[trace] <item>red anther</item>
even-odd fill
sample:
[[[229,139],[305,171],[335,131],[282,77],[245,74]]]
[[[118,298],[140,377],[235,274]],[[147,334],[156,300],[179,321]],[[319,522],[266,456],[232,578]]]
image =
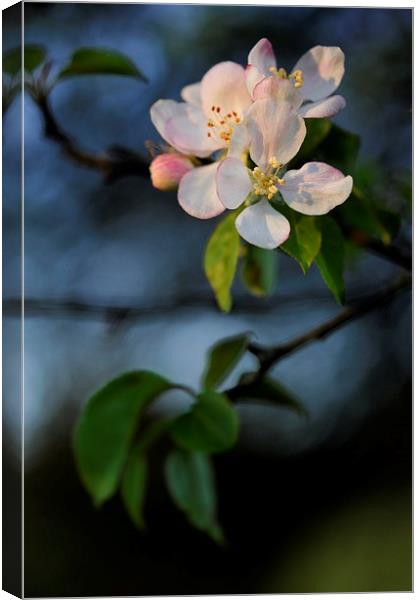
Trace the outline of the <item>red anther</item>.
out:
[[[220,113],[220,109],[221,110],[219,106],[217,107],[216,108],[216,112],[219,113]]]

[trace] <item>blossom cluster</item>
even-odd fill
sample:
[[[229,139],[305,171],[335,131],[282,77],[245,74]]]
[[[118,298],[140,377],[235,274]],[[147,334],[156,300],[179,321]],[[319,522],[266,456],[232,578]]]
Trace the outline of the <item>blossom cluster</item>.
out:
[[[186,86],[181,92],[183,101],[159,100],[151,108],[151,119],[161,136],[170,146],[170,151],[155,158],[150,167],[153,185],[160,189],[178,188],[178,202],[189,215],[202,219],[214,218],[226,209],[241,209],[235,221],[238,232],[248,242],[258,247],[272,249],[284,243],[290,234],[290,223],[279,210],[276,200],[305,215],[323,215],[347,199],[352,191],[352,178],[322,162],[308,162],[302,168],[287,170],[286,165],[297,155],[306,135],[305,118],[319,118],[335,116],[345,105],[344,97],[333,94],[341,82],[344,72],[344,54],[339,47],[316,46],[301,57],[289,74],[282,67],[278,68],[271,43],[264,37],[249,52],[247,68],[230,61],[218,63],[208,71],[200,82]]]

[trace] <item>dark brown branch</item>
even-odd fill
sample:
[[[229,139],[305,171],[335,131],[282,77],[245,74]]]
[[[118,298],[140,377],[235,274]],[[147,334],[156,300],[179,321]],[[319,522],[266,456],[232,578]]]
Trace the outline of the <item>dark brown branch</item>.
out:
[[[215,307],[216,303],[213,295],[205,293],[201,294],[187,294],[169,298],[164,302],[139,305],[128,302],[116,304],[111,302],[89,301],[74,299],[53,299],[24,297],[25,317],[49,317],[60,316],[107,320],[114,323],[173,312],[178,310],[199,308],[210,309]],[[277,310],[285,304],[301,302],[330,302],[330,295],[327,291],[313,290],[306,296],[298,292],[294,293],[282,292],[280,297],[262,298],[254,298],[248,295],[242,295],[235,298],[234,308],[235,312],[244,312],[249,311],[266,314]],[[3,313],[7,315],[20,315],[22,308],[22,299],[12,297],[3,299]],[[363,288],[354,292],[356,297],[363,297],[369,292]]]
[[[133,151],[115,146],[110,148],[105,153],[95,154],[88,152],[79,147],[77,143],[59,126],[52,112],[47,95],[39,95],[35,99],[43,117],[46,137],[57,143],[68,157],[80,165],[100,171],[108,183],[125,176],[136,176],[149,177],[149,166],[146,160],[140,155]]]
[[[315,340],[323,339],[350,321],[360,317],[389,301],[396,293],[405,288],[411,286],[411,277],[407,276],[400,279],[384,290],[351,306],[344,309],[339,315],[292,340],[288,342],[275,347],[267,348],[254,344],[249,347],[249,351],[257,357],[259,361],[259,369],[257,373],[257,379],[259,379],[275,364],[284,357],[289,355]]]
[[[389,245],[384,244],[378,240],[366,240],[361,246],[373,253],[409,271],[413,270],[412,269],[412,255],[408,256],[404,254],[400,249],[395,246]]]

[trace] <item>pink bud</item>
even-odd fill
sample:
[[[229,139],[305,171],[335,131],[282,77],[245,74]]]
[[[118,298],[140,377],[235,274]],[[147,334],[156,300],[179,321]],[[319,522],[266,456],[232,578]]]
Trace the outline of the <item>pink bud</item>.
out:
[[[183,176],[194,167],[193,163],[186,157],[179,154],[169,153],[163,153],[155,158],[150,165],[151,180],[154,187],[163,191],[172,190],[176,189]]]

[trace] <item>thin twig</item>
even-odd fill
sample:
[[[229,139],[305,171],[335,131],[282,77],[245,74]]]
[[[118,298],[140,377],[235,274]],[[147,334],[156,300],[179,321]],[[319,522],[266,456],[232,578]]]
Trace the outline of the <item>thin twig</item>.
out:
[[[384,304],[388,301],[399,291],[411,285],[411,276],[404,276],[384,290],[351,306],[344,309],[339,315],[286,343],[274,347],[268,348],[254,344],[249,345],[249,351],[257,357],[259,361],[259,368],[257,374],[257,379],[262,378],[265,373],[275,364],[284,357],[289,355],[315,340],[323,339],[350,321],[360,317]]]
[[[142,156],[135,152],[127,149],[114,146],[108,149],[105,153],[95,154],[83,150],[58,124],[51,109],[47,95],[39,95],[35,99],[43,117],[46,137],[56,142],[68,157],[79,164],[89,168],[98,170],[104,175],[106,182],[112,182],[119,178],[130,175],[135,176],[149,177],[149,167],[148,163]]]

